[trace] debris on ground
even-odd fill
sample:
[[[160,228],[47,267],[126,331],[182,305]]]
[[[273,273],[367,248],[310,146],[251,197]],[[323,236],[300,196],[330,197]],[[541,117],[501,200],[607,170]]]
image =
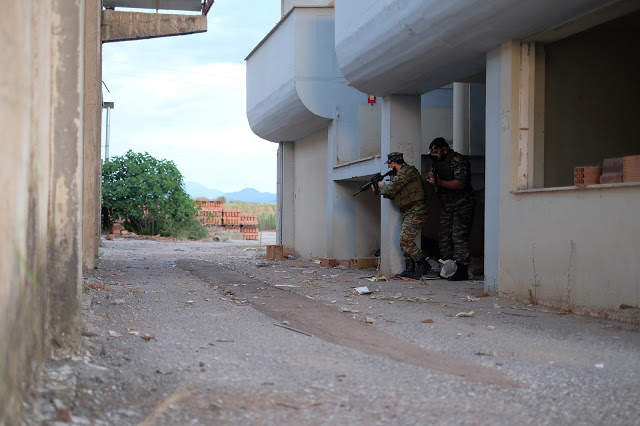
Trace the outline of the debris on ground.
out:
[[[454,275],[457,270],[457,265],[454,260],[448,259],[450,260],[445,260],[439,259],[439,261],[442,265],[440,271],[440,276],[443,278],[448,278]]]
[[[111,289],[109,285],[95,284],[87,284],[87,288],[88,287],[91,289],[96,290],[111,291]]]
[[[357,294],[362,295],[367,294],[371,294],[372,292],[373,291],[369,290],[367,286],[360,286],[362,287],[357,287],[354,289]]]
[[[567,315],[573,313],[572,307],[570,306],[571,305],[567,306],[561,310],[557,312],[557,315]]]
[[[475,312],[474,311],[470,311],[468,312],[458,312],[460,313],[456,314],[456,317],[473,317],[475,316]]]
[[[310,337],[314,337],[312,335],[308,333],[298,329],[286,325],[275,323],[274,324],[274,325],[302,334]],[[285,320],[283,323],[286,322]]]
[[[618,307],[621,309],[638,309],[640,308],[636,305],[637,306],[633,306],[625,304],[622,304]]]
[[[368,281],[375,282],[387,281],[387,277],[383,276],[373,276],[375,277],[366,278]]]

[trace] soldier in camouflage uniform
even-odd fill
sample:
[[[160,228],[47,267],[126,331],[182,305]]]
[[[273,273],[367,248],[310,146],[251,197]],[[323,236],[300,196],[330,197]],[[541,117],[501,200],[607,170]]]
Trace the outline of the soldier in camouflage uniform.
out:
[[[428,182],[435,185],[437,194],[442,204],[442,211],[440,219],[439,246],[443,259],[453,259],[457,266],[456,273],[447,279],[453,281],[468,280],[468,267],[470,260],[469,238],[473,215],[473,190],[471,184],[471,177],[470,164],[466,157],[450,148],[446,141],[441,137],[433,140],[429,147],[431,157],[434,161],[435,174],[432,168],[427,177]]]
[[[420,174],[415,167],[404,162],[403,154],[399,152],[388,153],[388,160],[384,163],[396,170],[396,174],[389,184],[378,182],[379,193],[386,198],[393,199],[397,207],[403,214],[403,219],[400,236],[400,247],[405,260],[405,270],[395,276],[414,278],[418,279],[429,271],[431,267],[415,241],[417,235],[427,218],[427,205],[425,201],[424,190]]]

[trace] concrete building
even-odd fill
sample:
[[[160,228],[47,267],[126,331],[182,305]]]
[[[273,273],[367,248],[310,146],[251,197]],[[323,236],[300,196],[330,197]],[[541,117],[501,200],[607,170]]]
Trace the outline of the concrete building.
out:
[[[389,275],[402,269],[398,238],[401,216],[393,206],[369,193],[351,195],[375,173],[384,171],[387,152],[402,151],[409,162],[425,172],[429,164],[426,155],[430,140],[441,135],[457,150],[472,157],[478,206],[473,230],[474,255],[485,259],[477,275],[484,275],[485,290],[561,307],[570,306],[575,311],[639,319],[637,309],[622,311],[620,306],[640,306],[640,229],[636,215],[640,207],[640,185],[632,169],[622,182],[574,186],[574,168],[602,164],[605,159],[625,157],[636,161],[640,144],[633,122],[639,111],[640,83],[636,69],[640,58],[640,0],[515,1],[453,0],[449,1],[283,0],[281,20],[247,57],[247,117],[255,134],[278,145],[278,243],[305,257],[349,258],[370,255],[380,248],[382,274]],[[423,228],[423,243],[436,235],[438,205],[432,202],[430,223]]]
[[[0,424],[18,424],[23,399],[32,391],[43,361],[49,357],[62,358],[71,355],[79,340],[82,281],[82,270],[94,267],[98,249],[100,230],[101,136],[101,45],[106,42],[186,34],[206,31],[206,12],[214,1],[188,0],[151,0],[136,2],[138,7],[193,10],[199,15],[155,14],[115,11],[115,7],[132,5],[128,0],[38,0],[34,1],[8,0],[2,4],[0,44],[1,83],[0,88],[0,124],[3,134],[0,162],[1,209],[0,214],[0,388]]]

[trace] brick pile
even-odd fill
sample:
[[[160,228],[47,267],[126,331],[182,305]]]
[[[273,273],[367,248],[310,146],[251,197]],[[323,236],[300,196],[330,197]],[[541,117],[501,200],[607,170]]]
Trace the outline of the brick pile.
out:
[[[196,207],[198,210],[198,217],[206,226],[230,230],[232,229],[239,230],[245,240],[258,240],[259,238],[257,214],[243,214],[238,210],[224,208],[224,204],[220,201],[196,201]]]
[[[124,227],[121,222],[115,222],[112,228],[112,232],[107,235],[106,238],[108,240],[112,240],[117,237],[131,238],[138,239],[149,239],[159,241],[175,241],[175,238],[171,237],[162,237],[159,235],[151,236],[139,235],[133,232],[127,231]]]
[[[635,182],[640,182],[640,155],[633,155],[624,157],[604,159],[601,166],[583,166],[574,168],[574,185],[579,186],[585,185],[618,183]]]

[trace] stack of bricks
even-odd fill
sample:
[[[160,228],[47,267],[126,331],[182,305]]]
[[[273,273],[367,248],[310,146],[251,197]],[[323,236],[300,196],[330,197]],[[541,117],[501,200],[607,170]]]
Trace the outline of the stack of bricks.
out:
[[[224,204],[220,201],[196,201],[196,208],[198,208],[198,215],[200,220],[207,226],[224,228],[228,230],[232,229],[239,230],[245,240],[258,240],[258,224],[257,215],[253,214],[243,214],[238,210],[224,209]]]
[[[195,206],[200,208],[198,212],[199,218],[204,224],[211,225],[222,224],[222,219],[223,209],[222,207],[223,203],[219,201],[197,201]]]
[[[575,167],[574,171],[574,185],[608,184],[632,182],[640,182],[640,155],[631,155],[631,156],[603,159],[602,167],[596,166]]]
[[[257,216],[256,214],[240,214],[240,221],[242,225],[241,232],[245,240],[259,240],[259,232],[257,227],[258,223]]]
[[[223,210],[222,213],[222,221],[223,225],[227,226],[232,225],[240,225],[240,211],[238,210]]]
[[[259,232],[257,226],[252,224],[247,225],[243,225],[240,230],[245,240],[258,240],[259,238]],[[250,215],[253,216],[257,216],[255,215]]]

